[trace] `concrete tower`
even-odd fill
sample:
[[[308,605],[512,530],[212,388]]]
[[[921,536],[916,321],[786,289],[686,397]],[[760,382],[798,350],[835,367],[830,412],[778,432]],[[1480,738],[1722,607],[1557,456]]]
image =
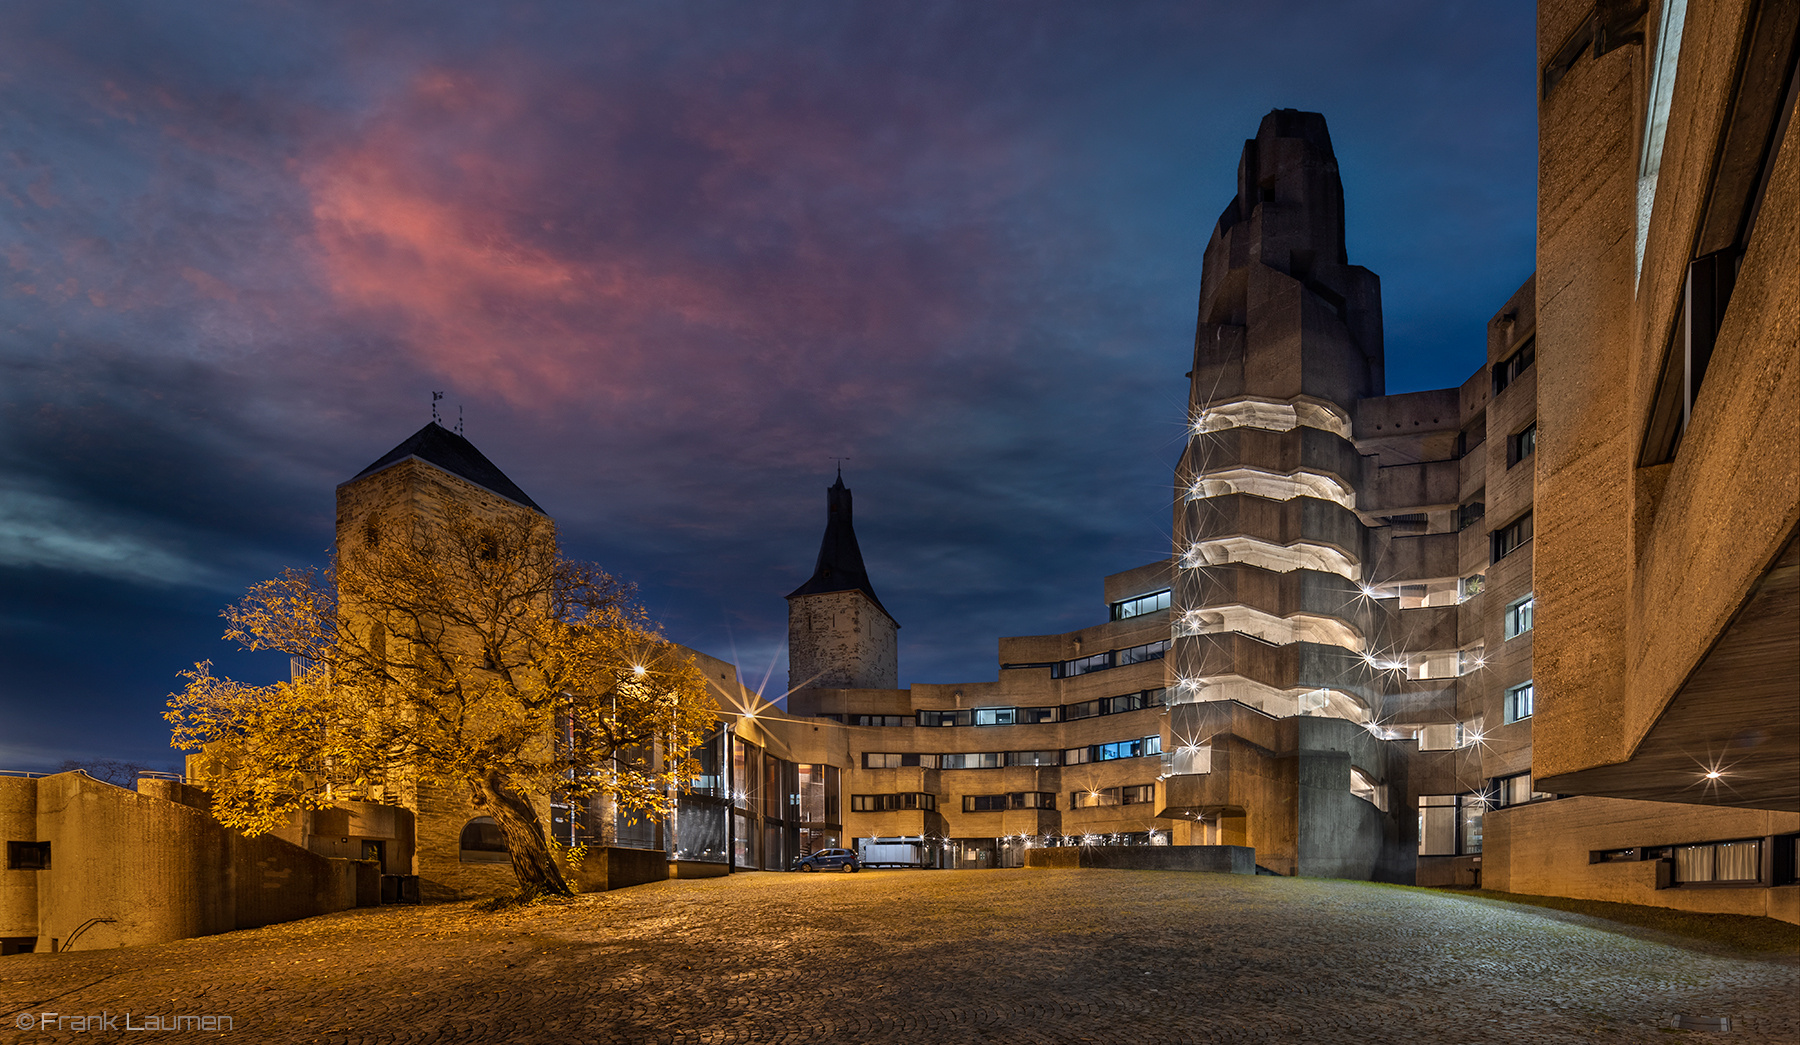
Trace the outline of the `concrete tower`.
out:
[[[1347,263],[1341,181],[1323,116],[1279,109],[1267,115],[1241,155],[1237,195],[1224,210],[1205,250],[1189,408],[1190,439],[1177,470],[1173,530],[1179,571],[1174,589],[1172,704],[1235,700],[1276,716],[1309,713],[1367,721],[1372,697],[1362,656],[1372,640],[1368,600],[1359,598],[1367,537],[1355,509],[1364,463],[1351,439],[1356,401],[1383,393],[1379,281],[1372,272]]]
[[[827,524],[812,578],[789,594],[789,688],[849,688],[892,689],[897,687],[897,624],[876,597],[862,559],[852,523],[852,497],[840,474],[827,493]]]

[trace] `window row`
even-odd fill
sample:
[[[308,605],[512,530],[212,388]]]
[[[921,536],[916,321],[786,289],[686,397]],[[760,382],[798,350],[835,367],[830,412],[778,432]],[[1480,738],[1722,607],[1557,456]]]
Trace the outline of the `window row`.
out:
[[[1144,615],[1166,609],[1171,605],[1171,591],[1166,589],[1161,591],[1143,595],[1111,604],[1111,619],[1117,621]]]
[[[1071,792],[1070,809],[1092,808],[1151,803],[1155,802],[1155,788],[1153,784],[1145,784]]]
[[[963,802],[963,812],[991,812],[1026,809],[1042,809],[1055,810],[1055,793],[1043,792],[1014,792],[1002,794],[964,795]]]
[[[1003,664],[1002,669],[1016,669],[1049,667],[1053,678],[1070,678],[1098,671],[1163,659],[1170,646],[1169,640],[1163,639],[1140,645],[1057,662],[1019,663]]]
[[[1779,885],[1795,883],[1800,865],[1800,836],[1789,835],[1765,839],[1742,839],[1692,844],[1635,847],[1590,852],[1590,863],[1611,863],[1663,860],[1670,865],[1668,885],[1741,884],[1758,883]],[[1765,841],[1772,843],[1765,855]]]
[[[1129,758],[1153,756],[1161,754],[1160,736],[1151,736],[1139,739],[1067,749],[1063,753],[1063,765],[1075,765]]]
[[[1482,591],[1485,584],[1485,575],[1476,574],[1468,577],[1369,586],[1366,591],[1369,597],[1380,599],[1399,599],[1398,608],[1402,610],[1428,607],[1457,605]]]
[[[936,769],[982,769],[1015,766],[1044,766],[1073,765],[1161,754],[1160,735],[1068,749],[1061,751],[1049,750],[966,753],[922,753],[866,752],[862,755],[863,768],[873,769],[917,767]]]
[[[905,810],[937,811],[937,797],[930,793],[895,793],[893,794],[855,795],[851,796],[851,808],[853,812],[875,812]]]
[[[1166,703],[1165,689],[1157,688],[1067,705],[930,710],[918,711],[915,716],[822,714],[818,717],[860,726],[890,726],[949,727],[1027,725],[1079,720],[1099,716],[1162,706]]]

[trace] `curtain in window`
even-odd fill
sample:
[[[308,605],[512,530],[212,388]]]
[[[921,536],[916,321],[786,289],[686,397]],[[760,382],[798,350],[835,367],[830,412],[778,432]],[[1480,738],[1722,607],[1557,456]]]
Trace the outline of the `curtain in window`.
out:
[[[1676,881],[1681,882],[1706,882],[1714,880],[1714,863],[1715,847],[1709,845],[1679,847],[1676,851]]]
[[[1721,881],[1756,881],[1760,876],[1760,842],[1756,841],[1734,842],[1716,845],[1716,878]]]

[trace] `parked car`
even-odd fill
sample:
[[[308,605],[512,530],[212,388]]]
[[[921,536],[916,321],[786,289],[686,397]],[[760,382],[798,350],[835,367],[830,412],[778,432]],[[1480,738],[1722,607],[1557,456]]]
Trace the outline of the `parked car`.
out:
[[[832,868],[840,868],[846,872],[855,872],[860,870],[860,863],[855,853],[846,849],[833,848],[819,850],[809,855],[799,858],[794,862],[793,869],[808,872]]]

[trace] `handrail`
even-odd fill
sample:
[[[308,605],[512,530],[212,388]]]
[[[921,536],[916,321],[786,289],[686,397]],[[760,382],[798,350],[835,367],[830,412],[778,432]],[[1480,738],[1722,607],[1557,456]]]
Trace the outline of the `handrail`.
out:
[[[77,938],[89,928],[97,924],[108,924],[115,923],[116,919],[108,918],[100,918],[96,917],[87,920],[79,925],[62,943],[61,950],[70,950]]]
[[[27,778],[41,778],[52,774],[32,771],[0,769],[0,776],[15,776]]]

